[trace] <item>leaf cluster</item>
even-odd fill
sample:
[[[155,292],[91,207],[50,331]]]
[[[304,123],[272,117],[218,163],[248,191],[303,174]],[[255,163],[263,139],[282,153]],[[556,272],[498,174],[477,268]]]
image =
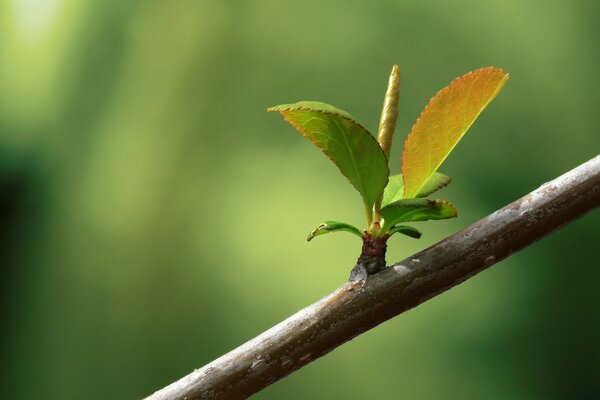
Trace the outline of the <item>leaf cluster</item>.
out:
[[[388,237],[396,233],[400,233],[418,239],[422,235],[416,228],[403,224],[421,221],[452,218],[457,216],[457,209],[447,200],[429,199],[430,195],[449,184],[452,178],[436,171],[485,108],[497,95],[509,77],[502,69],[493,67],[479,69],[457,78],[432,98],[410,130],[404,146],[400,174],[390,175],[388,160],[398,114],[399,80],[399,68],[394,65],[385,98],[377,139],[361,124],[347,112],[325,103],[310,101],[279,105],[268,109],[280,113],[286,121],[324,153],[339,169],[361,196],[367,218],[367,227],[362,232],[354,226],[342,222],[326,221],[319,225],[309,234],[308,239],[331,232],[346,231],[363,238],[367,233],[374,237]]]

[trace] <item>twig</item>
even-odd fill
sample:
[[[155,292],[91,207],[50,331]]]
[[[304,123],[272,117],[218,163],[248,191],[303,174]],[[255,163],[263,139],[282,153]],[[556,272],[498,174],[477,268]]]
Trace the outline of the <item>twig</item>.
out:
[[[596,157],[488,216],[462,231],[370,277],[364,286],[354,282],[348,282],[330,295],[311,305],[241,346],[148,397],[147,400],[202,399],[237,399],[246,398],[375,326],[443,292],[534,242],[556,229],[572,221],[600,205],[600,155]]]

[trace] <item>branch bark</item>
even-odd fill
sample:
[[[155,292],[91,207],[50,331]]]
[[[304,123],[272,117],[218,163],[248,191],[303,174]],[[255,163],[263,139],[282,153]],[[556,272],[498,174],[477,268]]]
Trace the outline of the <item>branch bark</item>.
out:
[[[357,282],[348,282],[330,295],[311,305],[241,346],[150,396],[145,400],[206,399],[239,399],[246,398],[375,326],[443,292],[534,242],[549,233],[600,206],[600,155],[574,169],[446,239],[370,277],[364,286]]]

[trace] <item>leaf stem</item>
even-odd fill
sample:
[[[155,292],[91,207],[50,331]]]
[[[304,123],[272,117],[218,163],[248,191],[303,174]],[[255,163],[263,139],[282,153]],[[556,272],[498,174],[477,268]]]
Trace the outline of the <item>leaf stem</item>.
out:
[[[370,227],[373,221],[373,210],[365,201],[364,205],[367,221],[367,229]]]

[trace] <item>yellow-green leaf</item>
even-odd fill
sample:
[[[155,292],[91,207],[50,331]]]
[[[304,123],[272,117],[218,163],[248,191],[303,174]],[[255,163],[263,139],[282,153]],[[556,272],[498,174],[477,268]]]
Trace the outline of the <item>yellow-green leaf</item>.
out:
[[[509,76],[501,68],[489,67],[471,72],[454,80],[451,84],[438,92],[430,101],[414,124],[406,141],[403,153],[402,170],[404,181],[404,199],[415,198],[430,177],[438,168],[486,106],[492,101],[502,88]]]
[[[293,104],[279,105],[268,110],[280,112],[285,120],[311,141],[336,164],[342,173],[359,192],[364,199],[367,209],[371,209],[376,200],[380,197],[387,183],[389,172],[385,155],[378,143],[368,130],[356,121],[346,112],[324,103],[316,102],[300,102]]]
[[[396,174],[389,177],[388,183],[384,191],[382,202],[382,207],[399,200],[404,199],[404,186],[402,174]],[[451,178],[443,173],[435,172],[428,180],[417,195],[416,197],[419,198],[426,197],[440,189],[446,186],[451,182]]]
[[[420,190],[416,197],[421,198],[426,197],[440,189],[445,187],[450,184],[451,178],[444,174],[438,172],[434,172],[429,178]]]

